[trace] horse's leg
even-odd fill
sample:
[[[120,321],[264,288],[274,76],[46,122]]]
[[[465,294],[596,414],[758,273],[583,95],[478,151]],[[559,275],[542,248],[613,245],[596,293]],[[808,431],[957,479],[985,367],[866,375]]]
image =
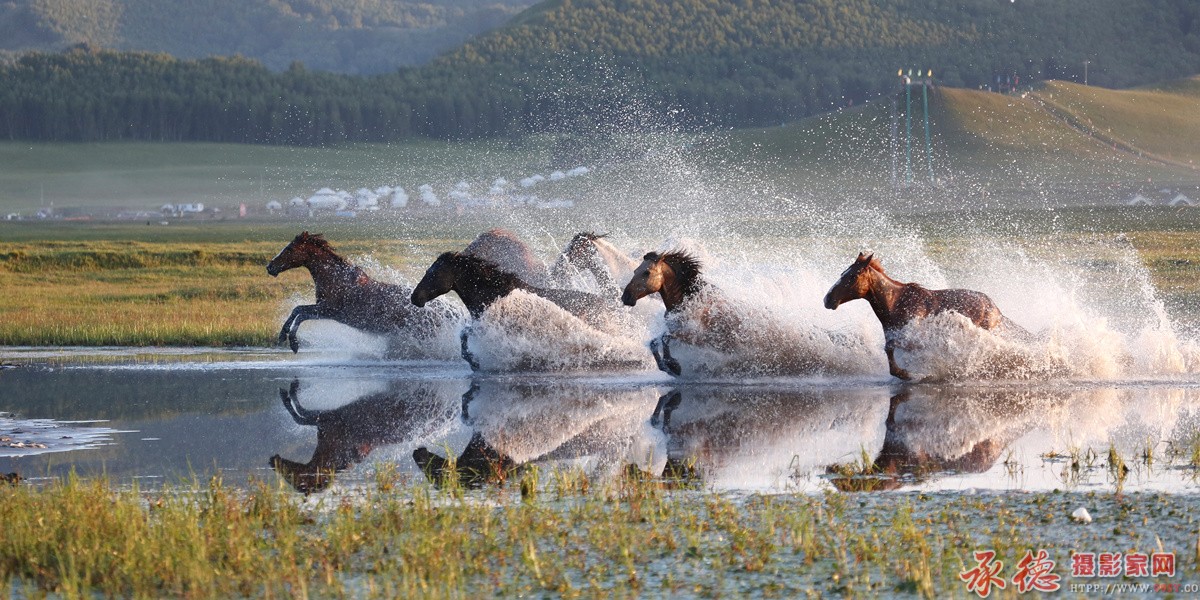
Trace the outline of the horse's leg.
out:
[[[912,379],[911,375],[906,370],[901,368],[895,361],[894,354],[895,345],[892,340],[888,340],[885,344],[885,350],[888,360],[890,374],[900,379],[907,381]]]
[[[300,311],[301,307],[297,305],[293,310],[283,324],[278,337],[277,343],[282,344],[289,338],[289,333]]]
[[[662,343],[662,362],[666,367],[667,372],[675,376],[680,376],[681,372],[681,366],[678,361],[671,356],[670,351],[670,343],[673,339],[669,334],[665,334],[661,337]]]
[[[289,389],[280,388],[279,392],[282,403],[297,424],[308,426],[313,426],[318,425],[318,413],[313,411],[309,411],[300,406],[296,397],[299,389],[299,381],[294,379]]]
[[[289,346],[294,353],[298,352],[299,343],[297,337],[298,329],[301,323],[307,320],[321,317],[320,308],[317,304],[312,305],[304,305],[298,306],[293,310],[292,325],[287,335]]]
[[[461,418],[464,423],[470,423],[469,410],[469,404],[473,399],[480,387],[478,383],[474,381],[472,381],[470,389],[465,393],[463,395],[461,399]]]
[[[673,390],[661,396],[652,414],[650,421],[651,425],[657,425],[661,414],[662,426],[661,428],[665,433],[669,425],[670,416],[673,411],[681,402],[681,392],[677,390]]]
[[[480,371],[480,366],[473,355],[469,350],[468,345],[468,338],[471,327],[469,326],[463,329],[460,335],[461,347],[461,353],[462,357],[470,366],[473,371]]]

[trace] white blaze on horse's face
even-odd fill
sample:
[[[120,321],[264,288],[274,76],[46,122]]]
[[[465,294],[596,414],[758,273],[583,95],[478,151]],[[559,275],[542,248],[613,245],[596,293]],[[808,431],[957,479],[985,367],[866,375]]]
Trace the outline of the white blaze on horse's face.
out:
[[[284,249],[271,260],[266,267],[268,274],[274,277],[283,272],[299,266],[293,257],[296,240],[287,245]]]

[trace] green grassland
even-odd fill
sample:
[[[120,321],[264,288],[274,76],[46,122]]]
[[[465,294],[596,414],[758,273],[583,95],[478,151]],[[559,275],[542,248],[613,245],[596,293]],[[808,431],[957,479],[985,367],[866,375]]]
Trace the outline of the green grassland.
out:
[[[41,207],[120,207],[156,210],[166,203],[202,202],[228,211],[242,202],[259,209],[272,199],[284,202],[294,196],[308,196],[319,187],[350,188],[403,185],[415,199],[417,186],[427,183],[455,183],[458,178],[489,178],[502,173],[533,173],[546,167],[545,147],[535,141],[515,147],[503,142],[446,143],[417,141],[403,144],[367,144],[322,148],[196,143],[102,143],[55,144],[0,142],[0,211],[29,213]]]
[[[1165,84],[1156,88],[1124,91],[1050,82],[1027,94],[1012,95],[953,88],[937,88],[929,91],[932,169],[941,189],[928,189],[921,87],[914,87],[911,153],[913,174],[921,195],[997,196],[1004,200],[1034,194],[1058,195],[1060,204],[1114,203],[1126,198],[1131,189],[1200,185],[1200,171],[1194,166],[1197,150],[1191,141],[1200,128],[1200,86],[1195,78]],[[794,189],[890,189],[893,171],[891,144],[892,109],[890,100],[880,100],[786,126],[742,132],[733,136],[726,160],[744,156],[767,173],[789,170]],[[905,180],[905,98],[902,93],[897,103],[898,177]]]
[[[1008,580],[1026,551],[1050,550],[1064,589],[1071,583],[1067,550],[1118,549],[1175,552],[1178,582],[1196,573],[1194,498],[1186,495],[1123,494],[929,495],[921,494],[729,495],[675,488],[679,480],[648,479],[631,473],[614,481],[592,481],[576,472],[529,470],[512,476],[510,484],[480,493],[462,489],[447,477],[440,489],[428,484],[408,484],[383,467],[361,495],[302,499],[281,483],[233,490],[216,480],[157,491],[119,490],[103,482],[69,479],[42,487],[0,485],[0,595],[76,597],[310,597],[460,598],[477,596],[595,598],[664,596],[875,597],[882,594],[932,598],[968,595],[959,575],[975,566],[971,552],[994,549]],[[1088,526],[1072,522],[1069,514],[1083,504],[1100,520]]]
[[[110,231],[116,239],[53,240],[0,242],[0,345],[267,346],[274,343],[288,298],[312,298],[312,281],[303,269],[272,278],[265,273],[265,265],[296,233],[279,231],[278,241],[187,241],[186,233],[173,241],[140,241],[122,236],[141,232],[134,228]],[[446,248],[461,247],[466,242],[428,238],[415,243],[375,239],[348,240],[337,247],[349,256],[371,255],[380,264],[410,272],[418,268],[413,258],[432,256]],[[217,239],[240,237],[232,226],[205,228]],[[76,224],[76,231],[95,236],[98,232],[88,225]],[[163,228],[149,228],[155,234]]]
[[[898,190],[891,188],[890,101],[879,101],[781,127],[702,136],[670,135],[651,141],[630,138],[593,157],[595,169],[578,190],[617,198],[646,197],[687,169],[699,168],[709,180],[748,178],[785,196],[868,197],[883,207],[910,211],[912,223],[927,223],[931,250],[954,247],[954,230],[1010,238],[1013,230],[983,231],[981,224],[1011,220],[974,217],[960,209],[968,202],[987,212],[1028,210],[1031,204],[1116,204],[1134,190],[1200,184],[1200,174],[1190,166],[1199,152],[1189,142],[1200,130],[1200,79],[1191,79],[1125,92],[1052,82],[1023,97],[941,87],[930,96],[934,169],[943,184]],[[0,222],[0,344],[269,345],[289,298],[311,297],[311,283],[302,271],[274,279],[265,276],[263,265],[302,229],[325,233],[349,257],[365,257],[412,277],[438,252],[459,247],[484,228],[524,220],[535,230],[547,227],[536,215],[463,214],[409,209],[365,219],[213,218],[159,222],[69,222],[60,220]],[[285,200],[323,186],[404,185],[415,203],[416,186],[429,181],[447,187],[464,178],[478,184],[499,176],[517,177],[561,167],[561,145],[549,137],[515,141],[300,148],[205,144],[0,144],[0,211],[25,211],[53,201],[56,207],[126,206],[153,210],[165,202],[200,201],[232,210],[241,201],[260,209],[268,198]],[[1171,305],[1187,306],[1199,300],[1200,210],[1075,208],[1055,211],[1047,231],[1035,231],[1039,219],[1022,219],[1026,237],[1126,233]],[[795,235],[789,218],[729,213],[724,224],[751,235]],[[648,158],[678,146],[686,148],[685,168]],[[917,181],[925,175],[923,142],[913,146]],[[586,225],[585,217],[566,217],[557,229]]]

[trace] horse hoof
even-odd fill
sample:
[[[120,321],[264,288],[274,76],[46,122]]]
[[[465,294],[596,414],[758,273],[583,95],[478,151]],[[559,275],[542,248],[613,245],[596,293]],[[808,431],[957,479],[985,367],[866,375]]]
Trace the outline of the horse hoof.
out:
[[[298,353],[299,344],[297,338],[293,337],[289,338],[289,347],[294,353]]]
[[[666,371],[672,375],[677,377],[681,375],[681,366],[676,360],[672,359],[665,359]]]

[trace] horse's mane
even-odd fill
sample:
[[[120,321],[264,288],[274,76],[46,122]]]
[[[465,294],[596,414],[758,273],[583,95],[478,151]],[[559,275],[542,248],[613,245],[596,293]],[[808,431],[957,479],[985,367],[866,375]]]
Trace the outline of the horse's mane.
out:
[[[479,273],[483,279],[491,283],[504,286],[511,286],[519,288],[529,288],[529,284],[521,279],[518,275],[505,270],[494,263],[478,256],[459,252],[446,252],[439,256],[438,261],[445,260],[456,269],[473,271]]]
[[[645,255],[644,260],[650,260],[661,261],[667,264],[673,271],[677,282],[686,297],[700,291],[704,284],[702,277],[702,266],[699,260],[686,251],[680,250],[673,250],[661,254],[652,252]]]
[[[293,242],[294,243],[310,243],[320,248],[333,252],[334,250],[332,245],[321,233],[311,234],[306,231],[297,235]]]
[[[351,269],[355,278],[369,278],[365,271],[360,267],[351,263],[350,261],[336,252],[332,244],[320,233],[315,234],[311,234],[306,231],[297,235],[292,243],[308,244],[325,251],[339,264],[344,268]]]

